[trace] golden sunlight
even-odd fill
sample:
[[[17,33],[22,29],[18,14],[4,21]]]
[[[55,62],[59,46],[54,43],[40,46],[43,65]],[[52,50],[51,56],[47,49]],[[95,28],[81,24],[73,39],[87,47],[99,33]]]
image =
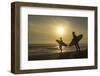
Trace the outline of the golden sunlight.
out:
[[[61,37],[64,33],[64,27],[58,27],[57,30],[57,32]]]

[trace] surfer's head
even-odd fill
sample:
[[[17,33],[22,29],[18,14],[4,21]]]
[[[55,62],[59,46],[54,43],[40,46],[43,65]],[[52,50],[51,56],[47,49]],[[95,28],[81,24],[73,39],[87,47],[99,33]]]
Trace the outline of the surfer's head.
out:
[[[75,32],[72,32],[72,34],[75,34]]]
[[[60,40],[62,40],[62,37],[60,37]]]

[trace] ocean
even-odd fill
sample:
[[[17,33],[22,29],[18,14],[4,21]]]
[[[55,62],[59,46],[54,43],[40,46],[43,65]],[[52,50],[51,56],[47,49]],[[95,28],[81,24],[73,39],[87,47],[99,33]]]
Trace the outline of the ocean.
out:
[[[28,46],[28,52],[31,56],[31,54],[36,55],[45,54],[56,53],[60,53],[61,52],[58,45],[56,44],[32,44]],[[63,54],[65,52],[72,52],[76,51],[76,48],[73,46],[69,46],[65,47],[62,47],[63,51],[62,49]],[[86,44],[79,44],[80,48],[81,51],[86,50],[88,49]]]

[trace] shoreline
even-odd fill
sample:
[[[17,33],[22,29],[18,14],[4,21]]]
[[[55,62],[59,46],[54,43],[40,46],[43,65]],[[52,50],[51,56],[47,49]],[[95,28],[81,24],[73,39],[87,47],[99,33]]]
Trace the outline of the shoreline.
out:
[[[33,55],[31,54],[27,54],[29,55],[28,58],[29,62],[31,60],[48,60],[61,59],[71,59],[84,58],[88,58],[88,51],[87,50],[83,50],[79,52],[75,51],[69,52],[63,52],[62,54],[60,53],[56,53],[42,54]]]

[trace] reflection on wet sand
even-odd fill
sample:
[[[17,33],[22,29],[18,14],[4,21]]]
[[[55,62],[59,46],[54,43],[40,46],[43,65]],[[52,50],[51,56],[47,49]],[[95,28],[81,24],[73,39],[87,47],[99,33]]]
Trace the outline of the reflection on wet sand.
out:
[[[77,52],[74,47],[63,47],[63,50],[61,54],[61,52],[57,45],[55,44],[47,44],[49,45],[45,44],[44,45],[42,44],[37,44],[35,45],[36,44],[32,45],[29,46],[28,57],[29,60],[43,60],[58,59],[68,59],[83,58],[87,58],[88,56],[86,55],[88,55],[87,51],[88,53],[87,46],[88,45],[82,44],[81,44],[80,48],[81,46],[81,52]]]

